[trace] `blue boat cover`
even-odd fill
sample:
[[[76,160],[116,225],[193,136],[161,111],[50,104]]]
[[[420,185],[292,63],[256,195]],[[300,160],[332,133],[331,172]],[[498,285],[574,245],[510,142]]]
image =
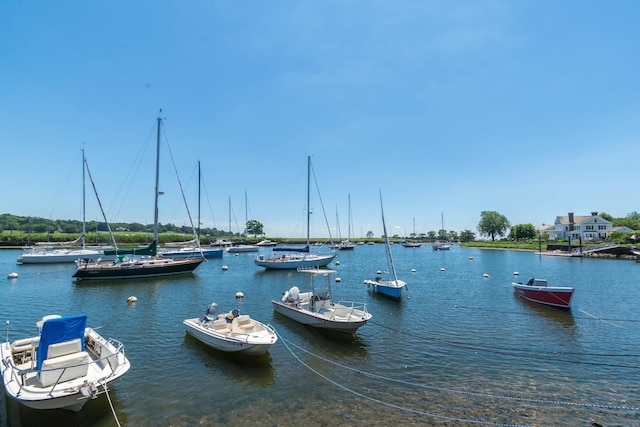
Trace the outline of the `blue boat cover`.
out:
[[[84,335],[87,319],[87,315],[83,314],[67,316],[47,320],[43,323],[37,356],[37,370],[40,371],[43,361],[47,359],[48,348],[50,344],[54,344],[78,338],[80,338],[82,351],[84,351]]]
[[[303,252],[309,252],[309,245],[302,247],[275,247],[271,249],[274,251],[284,251]]]

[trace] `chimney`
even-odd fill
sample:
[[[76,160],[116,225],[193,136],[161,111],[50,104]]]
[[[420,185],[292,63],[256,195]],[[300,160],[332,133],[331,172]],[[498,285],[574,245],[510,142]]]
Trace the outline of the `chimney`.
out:
[[[568,214],[569,230],[569,231],[573,231],[574,219],[574,214],[573,212],[569,212]]]
[[[597,216],[598,214],[598,213],[596,210],[595,212],[591,212],[592,217],[593,216]]]

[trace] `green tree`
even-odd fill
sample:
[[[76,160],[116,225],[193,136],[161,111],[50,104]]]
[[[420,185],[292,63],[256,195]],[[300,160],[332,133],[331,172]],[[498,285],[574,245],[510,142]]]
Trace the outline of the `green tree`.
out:
[[[255,237],[257,237],[257,235],[263,235],[264,233],[263,228],[263,224],[260,222],[256,220],[251,220],[247,221],[246,226],[247,234],[251,234]]]
[[[517,241],[520,240],[527,240],[532,239],[536,237],[536,232],[535,227],[531,224],[518,224],[511,227],[511,230],[509,236],[512,239]]]
[[[475,240],[475,234],[470,230],[464,230],[460,233],[459,238],[459,240],[462,242],[467,242]]]
[[[371,238],[373,238],[374,234],[372,231],[368,231],[366,235],[366,237],[370,239]]]
[[[506,217],[495,211],[481,211],[481,219],[477,228],[480,234],[491,237],[491,241],[495,241],[495,236],[504,236],[508,228],[510,228],[510,224]]]

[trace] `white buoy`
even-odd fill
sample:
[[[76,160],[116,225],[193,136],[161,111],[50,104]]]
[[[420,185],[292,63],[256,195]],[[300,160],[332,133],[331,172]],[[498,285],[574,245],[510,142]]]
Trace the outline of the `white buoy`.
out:
[[[416,271],[415,267],[414,269],[411,270],[412,273],[415,273]]]
[[[237,299],[240,299],[244,297],[244,293],[240,291],[238,292],[237,292],[235,296],[236,296]]]
[[[132,304],[136,302],[137,302],[137,297],[133,296],[129,296],[127,300],[128,304]]]
[[[445,268],[440,268],[440,271],[443,272],[445,271]]]
[[[339,266],[340,264],[339,260],[338,262],[337,260],[335,263],[336,266]]]
[[[515,276],[519,276],[519,272],[516,271],[512,274]]]
[[[237,253],[236,253],[233,255],[237,257],[240,255]]]
[[[342,282],[341,281],[341,278],[340,277],[336,277],[335,281],[338,283]]]
[[[475,259],[471,256],[469,258],[469,260],[473,261],[471,260]]]
[[[223,265],[222,268],[223,271],[227,271],[228,270],[228,266],[227,265]]]
[[[486,273],[484,274],[483,275],[484,278],[489,278],[489,274]]]
[[[18,273],[16,272],[11,272],[8,274],[8,278],[10,279],[14,279],[18,278]]]

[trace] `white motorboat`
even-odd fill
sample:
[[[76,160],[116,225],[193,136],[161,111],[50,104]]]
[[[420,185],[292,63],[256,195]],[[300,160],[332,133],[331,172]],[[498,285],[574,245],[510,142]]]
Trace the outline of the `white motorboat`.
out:
[[[277,341],[277,336],[273,328],[235,310],[222,314],[217,314],[217,304],[212,302],[207,309],[204,316],[197,318],[185,319],[183,323],[187,333],[210,347],[223,352],[234,352],[249,355],[261,355],[267,352],[271,346]]]
[[[336,271],[327,269],[298,269],[298,271],[307,275],[309,282],[309,292],[300,292],[299,288],[295,286],[284,294],[281,301],[273,300],[272,303],[275,311],[300,323],[321,329],[338,332],[353,333],[371,319],[372,315],[367,310],[365,303],[347,302],[341,301],[335,304],[332,300],[331,283],[330,276],[335,275]],[[323,284],[316,286],[315,279],[319,276],[324,280]]]
[[[93,329],[86,326],[87,316],[83,314],[62,317],[57,315],[46,316],[36,323],[40,335],[11,342],[3,342],[0,348],[1,366],[4,386],[7,395],[28,407],[36,409],[64,409],[79,411],[88,400],[108,391],[108,384],[119,378],[129,370],[130,364],[125,356],[123,344],[111,338],[105,339]]]

